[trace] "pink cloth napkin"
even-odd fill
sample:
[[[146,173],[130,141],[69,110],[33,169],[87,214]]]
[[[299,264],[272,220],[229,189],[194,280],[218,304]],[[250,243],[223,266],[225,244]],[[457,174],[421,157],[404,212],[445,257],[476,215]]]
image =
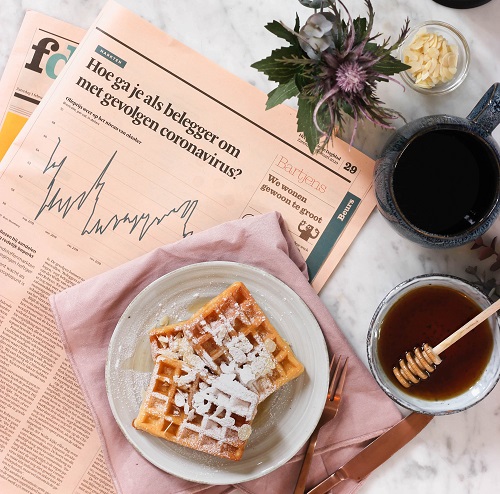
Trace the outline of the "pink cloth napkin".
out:
[[[66,351],[94,418],[102,444],[102,449],[118,494],[141,494],[163,492],[173,494],[189,493],[220,494],[234,491],[255,494],[264,492],[291,493],[296,481],[305,447],[284,466],[259,479],[232,486],[208,486],[187,481],[161,471],[143,458],[128,442],[119,429],[110,410],[105,388],[104,373],[108,344],[119,317],[135,296],[150,283],[165,274],[183,266],[199,262],[219,260],[239,262],[262,268],[283,281],[305,301],[321,326],[330,352],[349,356],[350,360],[344,398],[334,424],[321,431],[308,483],[310,488],[331,473],[375,438],[401,418],[400,412],[380,389],[362,362],[358,359],[326,308],[307,280],[306,266],[287,231],[282,218],[278,213],[270,213],[262,216],[233,221],[213,228],[160,248],[51,297],[51,305]],[[354,492],[360,485],[349,479],[336,488],[335,492],[345,494]]]

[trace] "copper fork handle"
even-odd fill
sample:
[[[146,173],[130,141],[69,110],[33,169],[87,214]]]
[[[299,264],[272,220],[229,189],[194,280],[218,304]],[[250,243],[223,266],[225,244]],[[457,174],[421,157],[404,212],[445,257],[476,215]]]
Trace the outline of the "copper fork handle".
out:
[[[330,363],[330,382],[324,408],[321,416],[309,440],[306,453],[302,463],[301,468],[294,492],[294,494],[303,494],[305,491],[305,486],[317,441],[321,428],[329,422],[334,419],[338,411],[344,386],[346,375],[348,358],[344,359],[342,366],[341,363],[342,359],[340,355],[337,361],[334,355]]]
[[[307,479],[315,448],[319,434],[321,428],[317,427],[314,431],[310,438],[307,449],[300,472],[294,492],[294,494],[303,494],[305,491],[305,486]]]

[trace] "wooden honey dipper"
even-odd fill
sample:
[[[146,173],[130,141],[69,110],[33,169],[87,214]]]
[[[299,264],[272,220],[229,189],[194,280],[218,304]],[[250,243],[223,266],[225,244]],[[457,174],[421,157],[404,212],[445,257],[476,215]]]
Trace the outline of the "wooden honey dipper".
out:
[[[393,372],[400,384],[406,388],[418,383],[423,379],[427,379],[430,375],[441,362],[443,360],[438,356],[449,347],[500,309],[500,299],[499,299],[434,347],[424,343],[421,348],[416,348],[412,352],[406,352],[405,359],[399,359],[399,367],[394,367]]]

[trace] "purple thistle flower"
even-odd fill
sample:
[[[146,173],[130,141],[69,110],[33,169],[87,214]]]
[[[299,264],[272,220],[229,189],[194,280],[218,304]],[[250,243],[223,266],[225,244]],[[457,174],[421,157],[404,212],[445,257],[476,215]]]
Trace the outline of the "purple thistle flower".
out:
[[[396,111],[385,107],[376,94],[378,82],[394,81],[392,75],[410,67],[391,56],[391,52],[398,48],[408,34],[410,24],[407,18],[396,43],[390,44],[388,38],[379,43],[375,42],[380,34],[372,35],[374,11],[370,0],[365,0],[368,17],[353,19],[342,0],[299,0],[302,4],[315,9],[314,13],[301,28],[298,17],[293,30],[275,21],[266,27],[269,31],[288,41],[290,46],[275,50],[268,58],[251,65],[264,73],[272,80],[278,83],[278,87],[269,94],[267,109],[271,108],[293,96],[298,96],[299,110],[297,119],[299,131],[304,132],[310,151],[319,152],[330,142],[333,136],[342,133],[345,115],[351,116],[354,121],[351,145],[354,139],[360,120],[364,119],[384,128],[392,128],[392,121],[402,116]]]
[[[377,70],[377,64],[404,40],[408,32],[408,20],[397,43],[388,48],[386,40],[376,51],[370,43],[380,35],[372,36],[371,32],[373,25],[374,11],[370,0],[365,0],[368,11],[368,20],[365,31],[361,33],[356,33],[356,25],[342,0],[337,1],[348,18],[342,26],[341,13],[333,2],[328,2],[332,13],[330,18],[334,20],[332,24],[332,40],[336,39],[334,33],[343,32],[343,41],[320,51],[313,83],[308,86],[308,92],[316,97],[316,103],[313,114],[313,121],[317,130],[324,138],[323,147],[329,142],[336,129],[342,132],[342,121],[339,113],[348,111],[354,120],[354,127],[351,139],[351,145],[356,133],[359,119],[365,119],[376,125],[386,128],[393,128],[389,121],[400,116],[398,112],[381,108],[383,103],[374,96],[378,81],[388,81],[394,79]],[[318,116],[323,111],[330,115],[328,127],[321,127]],[[322,30],[321,35],[325,38],[328,34]],[[311,17],[321,15],[326,19],[325,14],[315,14]]]

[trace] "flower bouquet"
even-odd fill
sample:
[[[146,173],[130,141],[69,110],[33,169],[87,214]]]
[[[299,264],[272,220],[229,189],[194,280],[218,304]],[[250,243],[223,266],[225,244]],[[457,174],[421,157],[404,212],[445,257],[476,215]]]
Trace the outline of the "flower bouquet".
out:
[[[369,18],[352,18],[342,0],[299,0],[301,4],[315,9],[315,13],[309,17],[302,28],[297,14],[294,29],[290,29],[280,22],[274,21],[265,26],[268,31],[288,42],[288,46],[275,49],[270,56],[251,66],[262,72],[272,81],[278,83],[277,87],[268,94],[267,110],[293,97],[298,97],[297,130],[303,133],[311,153],[320,152],[331,141],[332,137],[343,132],[345,115],[352,117],[354,122],[351,144],[354,138],[359,120],[364,119],[384,128],[393,128],[389,121],[403,116],[398,112],[385,107],[376,94],[377,82],[394,80],[391,76],[410,67],[389,54],[399,47],[409,33],[409,19],[405,22],[398,39],[392,45],[387,38],[380,45],[374,42],[381,34],[372,35],[374,10],[370,0],[365,0]]]

